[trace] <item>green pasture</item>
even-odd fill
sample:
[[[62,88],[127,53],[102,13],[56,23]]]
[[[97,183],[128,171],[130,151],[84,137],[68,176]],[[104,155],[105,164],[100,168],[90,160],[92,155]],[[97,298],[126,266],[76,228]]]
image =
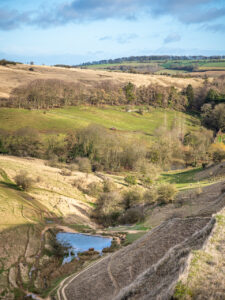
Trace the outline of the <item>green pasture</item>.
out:
[[[98,124],[108,128],[115,128],[120,132],[141,137],[152,137],[156,129],[162,126],[166,126],[169,130],[175,121],[179,123],[184,120],[186,130],[195,130],[199,128],[199,121],[197,118],[184,113],[171,110],[157,109],[151,107],[149,112],[145,112],[143,116],[137,112],[138,108],[134,108],[131,112],[126,112],[123,107],[105,107],[105,108],[86,106],[76,106],[59,109],[52,109],[47,111],[39,110],[32,110],[9,108],[0,108],[0,129],[12,131],[25,127],[31,127],[36,129],[43,134],[58,134],[65,133],[72,130],[88,126],[90,124]]]

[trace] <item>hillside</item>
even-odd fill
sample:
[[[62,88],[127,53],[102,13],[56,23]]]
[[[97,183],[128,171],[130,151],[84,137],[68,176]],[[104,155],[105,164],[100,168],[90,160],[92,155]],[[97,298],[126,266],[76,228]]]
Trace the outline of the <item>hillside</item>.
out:
[[[45,233],[49,227],[65,229],[77,232],[71,228],[63,227],[74,223],[78,228],[86,228],[97,227],[89,218],[91,210],[91,205],[93,198],[86,196],[78,190],[72,185],[73,181],[82,178],[86,178],[85,174],[77,172],[71,173],[70,177],[62,175],[62,170],[47,166],[43,160],[19,158],[4,156],[0,156],[0,261],[0,299],[21,299],[22,291],[29,286],[30,291],[34,286],[38,289],[43,289],[44,279],[40,274],[53,271],[58,268],[60,271],[60,264],[45,253],[45,245],[49,243],[50,233]],[[33,182],[32,188],[28,191],[22,191],[15,183],[14,178],[21,170],[29,172],[29,175]],[[100,181],[96,176],[89,175],[88,181]],[[37,269],[39,273],[34,272],[31,277],[30,273]],[[60,276],[57,273],[55,277]]]
[[[7,300],[39,299],[54,300],[88,299],[92,300],[123,299],[167,299],[180,293],[196,293],[194,286],[199,284],[198,278],[187,272],[189,266],[196,275],[196,265],[189,264],[191,258],[203,265],[201,275],[213,276],[214,268],[207,270],[201,254],[210,236],[211,254],[216,251],[216,260],[221,260],[225,239],[217,237],[224,234],[223,223],[225,198],[224,189],[224,146],[221,131],[219,136],[214,132],[203,127],[203,117],[191,101],[196,100],[198,105],[198,93],[204,92],[200,104],[206,101],[211,87],[211,78],[205,86],[202,79],[174,78],[168,76],[132,74],[109,71],[16,64],[0,67],[0,97],[4,98],[0,110],[0,230],[0,284],[0,299]],[[64,265],[63,260],[69,253],[68,247],[57,242],[56,237],[59,231],[70,233],[83,233],[91,235],[104,235],[112,239],[112,247],[105,249],[103,256],[91,249]],[[214,116],[220,120],[222,106],[218,106]],[[222,277],[219,270],[215,284],[221,288],[218,282]],[[212,86],[220,85],[222,92],[223,80],[218,80]],[[80,82],[85,93],[79,92],[79,85],[71,85]],[[29,182],[28,187],[23,187],[18,180]],[[154,84],[145,89],[137,87]],[[214,91],[211,96],[222,96]],[[18,89],[11,94],[14,87],[23,87]],[[115,83],[127,83],[116,87]],[[167,87],[164,91],[158,85]],[[57,79],[50,82],[44,79]],[[213,261],[216,268],[219,262]],[[202,290],[203,295],[209,291]],[[61,85],[60,80],[67,83]]]
[[[184,123],[184,130],[199,130],[199,120],[195,117],[181,112],[177,112],[170,110],[157,109],[153,108],[149,111],[146,111],[144,115],[140,115],[138,112],[138,108],[130,112],[126,112],[124,108],[108,107],[103,108],[95,107],[77,106],[75,107],[71,107],[59,109],[52,109],[47,111],[35,110],[0,108],[0,128],[5,130],[14,131],[24,127],[29,127],[31,126],[42,134],[65,134],[65,133],[75,129],[85,127],[91,124],[98,124],[107,128],[114,128],[122,134],[129,135],[129,134],[134,137],[145,137],[145,139],[151,138],[154,134],[155,130],[164,125],[170,130],[173,123]]]
[[[192,77],[203,77],[205,76],[216,77],[224,74],[225,70],[225,62],[224,57],[213,57],[195,56],[191,57],[179,56],[135,56],[131,57],[125,57],[116,59],[112,59],[85,63],[80,66],[83,68],[98,70],[103,70],[125,72],[129,73],[148,74],[158,74],[174,76],[179,77],[191,76]]]
[[[188,259],[191,251],[201,249],[211,232],[215,223],[215,219],[210,216],[219,211],[225,205],[224,182],[218,186],[211,186],[211,192],[215,193],[215,198],[210,197],[209,205],[205,207],[204,213],[195,211],[190,212],[188,218],[180,218],[174,217],[168,221],[163,222],[161,225],[155,228],[131,245],[119,251],[114,254],[104,258],[86,270],[68,279],[61,287],[58,292],[58,299],[116,299],[169,299],[173,294],[176,283],[188,264]],[[216,290],[215,285],[211,291],[207,291],[211,295],[222,295],[222,285],[220,284]],[[222,249],[218,252],[218,257],[222,258]],[[198,202],[198,196],[194,196],[193,201]],[[210,193],[203,189],[203,195]],[[98,279],[96,285],[96,277]],[[214,282],[218,282],[215,278]],[[222,276],[222,269],[220,273]],[[92,292],[90,293],[90,287]]]
[[[137,86],[146,85],[151,83],[156,84],[163,86],[168,86],[173,85],[180,89],[186,87],[189,83],[196,87],[202,84],[202,79],[193,79],[173,78],[166,76],[162,76],[120,73],[116,72],[110,72],[98,70],[90,70],[75,68],[77,69],[71,69],[59,67],[38,66],[24,65],[17,65],[15,66],[0,66],[0,75],[1,79],[0,86],[0,98],[8,98],[12,90],[20,85],[27,83],[36,79],[56,79],[63,80],[67,82],[79,82],[87,85],[91,85],[93,83],[111,80],[115,82],[124,83],[131,82]],[[32,67],[33,71],[28,70]]]

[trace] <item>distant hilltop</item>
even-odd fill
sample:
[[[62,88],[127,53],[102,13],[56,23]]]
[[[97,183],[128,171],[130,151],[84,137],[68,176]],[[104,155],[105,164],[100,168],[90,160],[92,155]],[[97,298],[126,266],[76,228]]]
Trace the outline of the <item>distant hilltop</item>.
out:
[[[100,64],[113,64],[125,62],[129,62],[133,61],[147,63],[145,62],[155,61],[160,60],[158,61],[171,60],[214,60],[225,59],[225,55],[221,56],[222,55],[208,56],[199,55],[197,56],[185,56],[157,55],[152,55],[150,56],[133,56],[118,58],[114,59],[102,60],[90,62],[86,62],[79,65],[80,66],[84,66]]]

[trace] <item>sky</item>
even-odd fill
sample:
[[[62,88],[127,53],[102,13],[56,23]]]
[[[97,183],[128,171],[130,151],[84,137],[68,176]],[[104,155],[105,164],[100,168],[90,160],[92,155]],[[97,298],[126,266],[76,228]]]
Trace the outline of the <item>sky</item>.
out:
[[[225,0],[37,0],[33,1],[27,0],[0,0],[0,59],[4,58],[19,61],[24,63],[33,61],[37,64],[78,64],[89,61],[122,57],[134,55],[160,55],[164,54],[173,55],[225,55]]]

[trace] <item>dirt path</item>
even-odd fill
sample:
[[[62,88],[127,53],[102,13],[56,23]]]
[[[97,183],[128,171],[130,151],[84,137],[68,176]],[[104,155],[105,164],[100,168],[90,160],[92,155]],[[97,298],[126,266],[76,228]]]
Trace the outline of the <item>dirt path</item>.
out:
[[[96,262],[92,263],[86,268],[77,274],[73,274],[70,276],[66,278],[61,282],[57,291],[57,296],[59,300],[71,300],[66,296],[65,292],[65,289],[69,286],[71,282],[77,278],[82,275],[82,273],[86,272],[90,269],[97,266],[97,265],[101,263],[105,260],[109,258],[109,256],[112,256],[112,254],[106,254],[108,255],[104,257]]]

